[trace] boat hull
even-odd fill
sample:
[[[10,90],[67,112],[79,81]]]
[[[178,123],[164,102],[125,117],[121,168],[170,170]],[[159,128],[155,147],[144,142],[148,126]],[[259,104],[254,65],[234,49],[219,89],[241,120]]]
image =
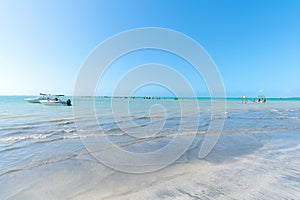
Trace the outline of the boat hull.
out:
[[[45,98],[26,98],[25,101],[27,101],[29,103],[40,103],[41,100],[48,100]]]
[[[51,106],[66,106],[66,102],[64,101],[59,101],[45,100],[40,100],[39,102],[44,105]]]

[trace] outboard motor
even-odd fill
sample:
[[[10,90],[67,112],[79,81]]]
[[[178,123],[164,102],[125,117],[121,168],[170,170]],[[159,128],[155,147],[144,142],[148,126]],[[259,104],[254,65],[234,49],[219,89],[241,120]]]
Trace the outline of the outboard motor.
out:
[[[67,106],[72,106],[71,101],[69,98],[66,102]]]

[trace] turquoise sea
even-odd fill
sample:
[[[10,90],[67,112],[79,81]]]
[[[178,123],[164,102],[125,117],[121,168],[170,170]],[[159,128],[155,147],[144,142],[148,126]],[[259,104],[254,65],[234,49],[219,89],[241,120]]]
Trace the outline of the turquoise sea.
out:
[[[149,199],[290,199],[300,198],[300,98],[269,98],[266,103],[242,102],[241,98],[214,99],[206,98],[181,98],[177,99],[160,97],[151,99],[140,98],[70,97],[74,106],[47,106],[40,104],[30,104],[23,100],[28,96],[0,96],[0,199]],[[91,151],[99,153],[107,152],[107,144],[96,143],[99,138],[106,138],[113,144],[106,156],[113,156],[116,149],[143,155],[157,151],[169,144],[178,134],[183,141],[190,137],[192,131],[195,135],[192,142],[183,154],[160,170],[140,174],[125,173],[118,169],[126,169],[131,163],[124,163],[117,169],[108,163],[91,153]],[[220,139],[207,157],[199,159],[198,152],[213,120],[224,120]],[[211,116],[212,100],[226,105],[226,112],[216,117]],[[93,113],[92,117],[87,105],[93,105]],[[150,166],[139,165],[142,170]],[[74,108],[79,114],[74,117]],[[193,107],[196,103],[198,108]]]

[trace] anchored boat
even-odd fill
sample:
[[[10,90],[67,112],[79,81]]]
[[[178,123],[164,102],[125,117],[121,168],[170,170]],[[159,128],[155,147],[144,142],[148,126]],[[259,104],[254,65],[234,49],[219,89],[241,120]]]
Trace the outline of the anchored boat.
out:
[[[23,99],[29,103],[40,103],[40,100],[47,100],[47,98],[51,95],[49,94],[40,93],[40,96],[33,98],[29,98]]]
[[[24,99],[30,103],[39,103],[44,105],[53,106],[72,106],[71,101],[70,99],[69,99],[65,101],[59,98],[65,95],[56,95],[46,94],[40,93],[41,96],[36,98],[30,98]]]

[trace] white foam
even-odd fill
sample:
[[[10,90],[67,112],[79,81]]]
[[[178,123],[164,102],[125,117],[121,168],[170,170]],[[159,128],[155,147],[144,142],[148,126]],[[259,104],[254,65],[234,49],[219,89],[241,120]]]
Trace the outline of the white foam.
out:
[[[53,134],[36,134],[32,135],[19,136],[15,136],[0,138],[0,142],[12,142],[24,140],[33,140],[44,139],[49,137]]]

